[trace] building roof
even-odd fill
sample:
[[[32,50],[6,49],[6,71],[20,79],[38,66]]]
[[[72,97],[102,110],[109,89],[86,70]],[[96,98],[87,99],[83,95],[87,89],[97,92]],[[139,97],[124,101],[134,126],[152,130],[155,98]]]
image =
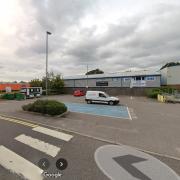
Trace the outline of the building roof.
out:
[[[140,70],[142,71],[128,71],[124,72],[112,73],[101,74],[87,75],[89,76],[85,75],[81,75],[67,76],[64,77],[64,80],[79,79],[88,79],[86,78],[90,79],[103,78],[121,77],[125,77],[140,76],[150,76],[152,75],[161,76],[160,72],[156,71]]]

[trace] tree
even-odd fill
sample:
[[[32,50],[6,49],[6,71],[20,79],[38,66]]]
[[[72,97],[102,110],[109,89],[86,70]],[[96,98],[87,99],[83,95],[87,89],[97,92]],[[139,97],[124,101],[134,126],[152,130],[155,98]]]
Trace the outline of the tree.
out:
[[[49,72],[51,73],[48,73],[47,79],[48,83],[48,89],[49,93],[53,94],[54,92],[55,94],[58,93],[58,94],[63,92],[64,82],[60,74],[55,75],[53,72]],[[36,79],[31,80],[30,82],[30,86],[33,87],[42,87],[45,91],[46,87],[46,77],[43,77],[42,80]]]
[[[61,75],[55,75],[57,76],[53,76],[53,78],[51,80],[51,89],[54,90],[60,91],[64,86],[64,82],[61,77]]]
[[[171,62],[167,63],[163,66],[159,69],[161,70],[167,67],[177,66],[180,65],[180,62]]]
[[[86,75],[100,74],[104,74],[105,73],[101,70],[99,69],[95,69],[93,70],[92,70],[86,73]]]
[[[31,87],[42,87],[42,81],[38,79],[34,79],[29,82]]]
[[[26,83],[28,82],[22,81],[18,82],[21,83]]]

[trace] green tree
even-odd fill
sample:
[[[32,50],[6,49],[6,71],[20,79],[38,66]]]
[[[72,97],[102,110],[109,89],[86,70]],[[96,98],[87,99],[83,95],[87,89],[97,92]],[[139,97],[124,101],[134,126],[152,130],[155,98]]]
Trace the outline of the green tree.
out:
[[[99,69],[95,69],[93,70],[92,70],[86,73],[86,75],[100,74],[104,74],[105,73],[101,70]]]
[[[53,78],[51,80],[51,89],[54,90],[60,91],[64,86],[64,82],[61,77],[61,75],[55,75],[57,76],[53,76]]]
[[[51,73],[48,73],[47,79],[48,83],[48,92],[51,94],[63,93],[64,82],[60,74],[55,75],[53,72],[49,72]],[[43,77],[42,80],[36,79],[34,79],[30,81],[30,85],[33,87],[39,87],[39,86],[43,88],[45,91],[46,87],[46,77]]]
[[[180,65],[180,62],[171,62],[167,63],[163,66],[159,69],[161,70],[167,67],[178,66]]]
[[[42,81],[38,79],[34,79],[29,82],[31,87],[42,87]]]

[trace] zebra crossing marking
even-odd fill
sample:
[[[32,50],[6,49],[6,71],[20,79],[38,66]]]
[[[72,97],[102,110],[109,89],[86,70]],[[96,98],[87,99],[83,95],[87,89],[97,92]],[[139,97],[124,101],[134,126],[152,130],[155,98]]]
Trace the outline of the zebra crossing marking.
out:
[[[64,133],[50,129],[43,127],[39,126],[34,128],[31,130],[38,132],[51,136],[61,140],[67,141],[67,142],[71,140],[73,137],[72,135]]]
[[[42,177],[43,170],[29,161],[20,156],[14,152],[5,147],[6,146],[1,145],[0,148],[0,165],[11,172],[16,174],[26,179],[31,180],[43,180],[43,175]]]
[[[18,136],[14,139],[29,146],[35,149],[45,153],[46,154],[51,156],[54,157],[60,152],[60,148],[51,144],[45,142],[38,139],[32,138],[31,136],[27,136],[24,134],[22,134]]]

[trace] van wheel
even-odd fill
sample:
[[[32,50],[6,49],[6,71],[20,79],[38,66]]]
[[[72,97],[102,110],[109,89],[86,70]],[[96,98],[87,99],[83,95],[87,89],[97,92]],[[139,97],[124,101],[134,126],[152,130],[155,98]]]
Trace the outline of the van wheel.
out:
[[[114,102],[113,101],[109,101],[109,105],[114,105]]]
[[[91,104],[93,102],[91,100],[87,100],[87,104]]]

